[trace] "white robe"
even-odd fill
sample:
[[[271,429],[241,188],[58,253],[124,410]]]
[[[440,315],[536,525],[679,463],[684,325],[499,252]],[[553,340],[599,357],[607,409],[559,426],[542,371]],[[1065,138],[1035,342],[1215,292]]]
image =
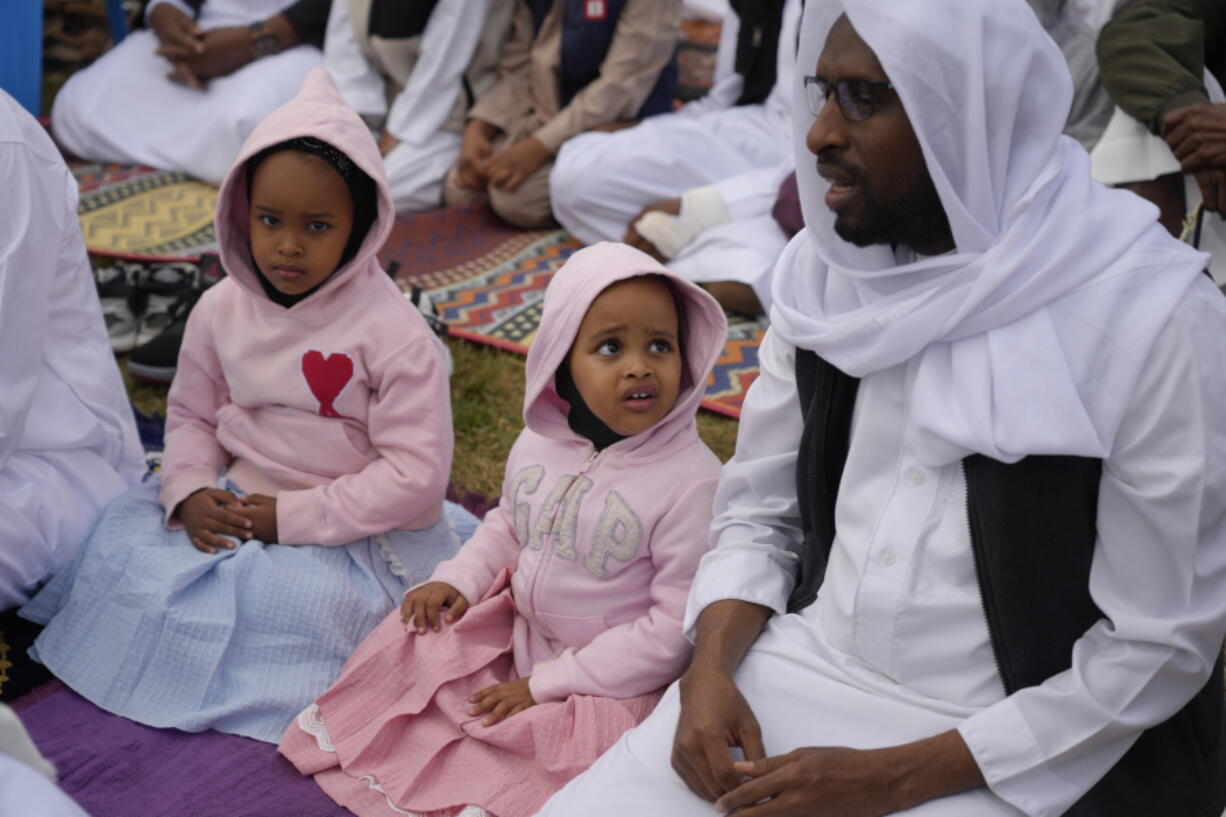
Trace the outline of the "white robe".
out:
[[[0,186],[11,204],[0,216],[0,351],[0,482],[0,611],[26,601],[35,586],[72,559],[104,503],[140,479],[146,468],[132,413],[109,343],[76,213],[77,185],[44,129],[10,98],[0,91]]]
[[[716,184],[732,216],[732,222],[706,231],[685,246],[668,266],[693,281],[738,281],[751,285],[766,308],[770,302],[769,273],[789,238],[769,215],[780,186],[793,167],[790,124],[791,89],[801,5],[799,0],[789,0],[785,8],[777,55],[777,82],[764,104],[735,106],[743,80],[733,69],[739,23],[734,13],[725,17],[718,51],[715,83],[710,92],[673,113],[651,117],[632,128],[611,133],[589,132],[564,143],[550,176],[550,192],[555,218],[583,243],[621,239],[632,219],[648,204],[678,196],[692,188]]]
[[[308,70],[320,64],[323,56],[316,46],[303,44],[252,62],[230,74],[212,79],[203,92],[168,79],[172,63],[155,53],[159,41],[151,30],[135,31],[91,65],[71,76],[57,95],[52,110],[52,129],[60,143],[72,154],[88,160],[133,163],[182,172],[218,185],[233,163],[246,137],[263,118],[296,94]],[[289,5],[285,0],[205,0],[197,23],[206,30],[225,26],[244,25],[273,16]]]
[[[369,121],[381,120],[386,130],[400,141],[384,158],[396,212],[417,212],[442,205],[443,181],[459,155],[463,135],[444,128],[463,85],[464,76],[482,33],[482,24],[489,13],[493,0],[454,0],[436,5],[421,36],[421,52],[406,87],[389,103],[385,95],[385,79],[360,50],[353,28],[348,0],[334,0],[331,6],[324,49],[324,65],[332,75],[344,99]]]
[[[794,350],[770,331],[760,351],[762,373],[747,395],[736,455],[721,474],[713,533],[717,546],[703,558],[691,592],[685,625],[692,636],[700,611],[717,600],[735,598],[767,606],[776,612],[743,661],[734,680],[760,722],[768,757],[804,746],[882,747],[959,729],[990,786],[904,811],[910,817],[1053,817],[1062,813],[1128,749],[1141,730],[1166,719],[1205,682],[1220,647],[1226,612],[1226,522],[1214,500],[1226,487],[1226,434],[1215,416],[1226,397],[1226,372],[1199,362],[1226,330],[1226,304],[1206,281],[1200,281],[1159,336],[1119,431],[1117,453],[1105,460],[1090,591],[1112,624],[1100,620],[1076,643],[1072,669],[1007,698],[997,675],[978,591],[965,514],[966,488],[958,463],[931,469],[920,464],[902,432],[915,360],[869,375],[861,383],[836,513],[837,535],[819,598],[801,613],[784,615],[801,534],[795,493],[796,449],[803,426],[794,377]],[[541,815],[708,815],[713,807],[690,792],[668,765],[680,700],[674,684],[651,717],[546,804]]]
[[[87,817],[86,813],[70,798],[55,786],[56,770],[39,752],[18,717],[9,706],[0,703],[0,817]]]

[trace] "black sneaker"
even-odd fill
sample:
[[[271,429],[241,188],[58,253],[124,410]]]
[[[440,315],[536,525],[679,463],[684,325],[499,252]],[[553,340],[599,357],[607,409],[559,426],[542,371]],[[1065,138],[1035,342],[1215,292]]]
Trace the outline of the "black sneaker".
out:
[[[127,364],[128,373],[135,379],[168,385],[173,379],[177,368],[177,361],[189,313],[204,292],[199,288],[184,289],[167,310],[168,321],[162,332],[134,350],[129,357]]]
[[[117,355],[132,351],[137,345],[141,318],[145,308],[145,295],[137,285],[143,272],[141,265],[127,262],[118,262],[111,266],[97,270],[95,277],[100,303],[112,349]]]
[[[404,293],[404,297],[408,300],[417,308],[431,330],[441,339],[445,339],[449,333],[449,326],[442,318],[431,298],[422,288],[416,285],[412,285],[409,291]],[[454,370],[453,358],[448,347],[444,344],[442,351],[445,369],[449,378],[453,374]]]
[[[417,285],[411,285],[410,290],[403,296],[416,306],[429,327],[440,338],[446,338],[449,333],[449,326],[442,318],[430,295]]]
[[[200,270],[195,264],[180,262],[157,265],[140,278],[137,287],[145,296],[145,308],[140,320],[134,347],[142,346],[161,334],[173,320],[169,310],[181,297],[185,291],[199,288]]]

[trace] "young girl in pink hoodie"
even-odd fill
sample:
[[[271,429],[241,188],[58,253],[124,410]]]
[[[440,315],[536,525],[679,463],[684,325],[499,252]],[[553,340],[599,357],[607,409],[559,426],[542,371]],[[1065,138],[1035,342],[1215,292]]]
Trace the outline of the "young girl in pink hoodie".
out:
[[[710,296],[635,249],[605,242],[576,253],[557,274],[547,292],[540,327],[526,362],[525,427],[509,455],[501,500],[455,558],[438,566],[430,581],[406,594],[400,613],[388,616],[354,654],[333,687],[300,715],[283,739],[279,750],[344,806],[362,817],[479,807],[499,817],[530,815],[554,792],[651,711],[662,688],[682,673],[690,654],[681,626],[690,580],[706,547],[719,462],[697,436],[695,416],[708,375],[726,339],[723,313]]]
[[[381,159],[365,123],[343,103],[325,70],[315,69],[296,98],[257,126],[221,189],[216,227],[227,277],[204,294],[189,319],[170,396],[163,472],[110,504],[78,558],[22,610],[25,616],[48,624],[34,645],[37,657],[72,688],[105,709],[148,724],[198,731],[208,727],[275,742],[296,714],[331,683],[358,642],[394,607],[406,588],[422,580],[459,545],[443,511],[453,443],[448,386],[441,345],[375,260],[395,218]]]

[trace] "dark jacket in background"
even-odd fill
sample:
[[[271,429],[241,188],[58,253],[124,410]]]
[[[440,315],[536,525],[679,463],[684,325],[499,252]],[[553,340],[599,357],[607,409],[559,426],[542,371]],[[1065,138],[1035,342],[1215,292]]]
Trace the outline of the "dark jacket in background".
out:
[[[1126,8],[1102,29],[1096,46],[1102,81],[1115,103],[1127,113],[1145,124],[1153,133],[1158,134],[1164,117],[1170,110],[1209,101],[1202,75],[1207,68],[1219,81],[1226,80],[1226,3],[1221,0],[1139,0]]]

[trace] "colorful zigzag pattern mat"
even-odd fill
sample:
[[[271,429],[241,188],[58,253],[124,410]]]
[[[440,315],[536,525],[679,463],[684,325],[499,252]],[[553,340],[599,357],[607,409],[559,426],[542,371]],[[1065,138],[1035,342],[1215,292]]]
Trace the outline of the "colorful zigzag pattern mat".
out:
[[[92,253],[134,260],[156,261],[194,258],[205,252],[216,252],[213,222],[217,199],[217,188],[183,174],[130,165],[74,163],[71,167],[80,189],[78,212],[87,249]]]
[[[404,290],[415,284],[428,292],[453,335],[524,354],[533,340],[540,318],[545,288],[554,273],[581,244],[562,230],[521,231],[504,225],[484,207],[443,209],[399,219],[380,257],[385,266],[398,264],[397,279]],[[757,321],[729,315],[728,342],[708,383],[703,407],[736,418],[746,391],[759,372],[757,353],[764,329]]]

